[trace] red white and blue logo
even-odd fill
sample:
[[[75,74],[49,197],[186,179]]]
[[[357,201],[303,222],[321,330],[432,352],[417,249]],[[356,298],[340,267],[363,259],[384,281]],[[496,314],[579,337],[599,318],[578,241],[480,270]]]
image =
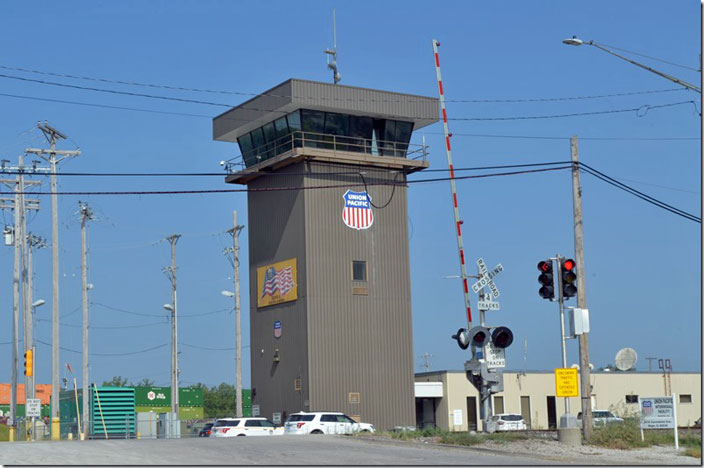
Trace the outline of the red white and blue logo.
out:
[[[643,402],[642,400],[642,413],[644,416],[648,416],[652,414],[653,412],[652,401],[648,400],[644,400]]]
[[[274,337],[276,338],[280,338],[282,334],[281,321],[278,320],[274,322]]]
[[[347,190],[343,196],[345,202],[342,214],[343,220],[346,226],[358,230],[367,229],[372,226],[374,220],[371,203],[371,198],[366,191],[362,192],[358,192]]]

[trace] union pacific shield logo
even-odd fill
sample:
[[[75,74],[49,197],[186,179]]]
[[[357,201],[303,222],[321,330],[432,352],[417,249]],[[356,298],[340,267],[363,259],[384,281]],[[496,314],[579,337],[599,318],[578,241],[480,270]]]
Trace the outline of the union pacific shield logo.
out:
[[[373,214],[371,204],[371,198],[366,191],[362,192],[355,192],[348,189],[343,196],[345,202],[342,214],[343,220],[346,226],[357,230],[368,229],[373,223]]]

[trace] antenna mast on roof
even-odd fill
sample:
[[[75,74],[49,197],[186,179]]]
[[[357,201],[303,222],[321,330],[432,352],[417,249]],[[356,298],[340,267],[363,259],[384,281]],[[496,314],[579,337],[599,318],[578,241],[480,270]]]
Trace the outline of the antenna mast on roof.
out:
[[[337,68],[337,55],[336,32],[335,9],[333,9],[333,26],[334,46],[332,50],[328,49],[324,51],[328,56],[327,67],[333,71],[334,84],[336,84],[341,80],[341,76]],[[332,56],[332,60],[330,60],[330,56]]]

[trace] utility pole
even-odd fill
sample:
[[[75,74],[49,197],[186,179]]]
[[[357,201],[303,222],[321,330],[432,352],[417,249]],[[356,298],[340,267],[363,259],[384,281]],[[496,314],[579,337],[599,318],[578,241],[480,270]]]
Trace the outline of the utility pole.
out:
[[[574,219],[574,238],[576,262],[580,271],[577,277],[577,298],[578,308],[587,309],[585,284],[586,270],[584,262],[583,239],[582,197],[579,173],[578,150],[578,143],[577,136],[572,136],[570,142],[572,166],[573,209]],[[583,423],[582,432],[584,439],[588,440],[593,432],[589,359],[588,333],[579,334],[580,375],[582,418]]]
[[[26,237],[24,233],[25,229],[25,210],[31,205],[34,209],[38,209],[38,200],[25,200],[24,193],[27,185],[37,185],[41,182],[30,181],[25,183],[24,176],[24,156],[19,156],[19,164],[15,167],[6,166],[7,159],[2,161],[1,172],[16,171],[17,175],[16,180],[0,180],[0,181],[14,190],[15,194],[14,199],[0,198],[2,208],[12,207],[14,211],[14,224],[13,235],[14,257],[13,292],[12,335],[13,341],[12,345],[10,403],[9,441],[17,441],[17,398],[18,392],[17,381],[19,346],[19,319],[20,297],[21,291],[25,296],[23,303],[23,349],[31,349],[31,337],[27,338],[26,286],[21,290],[21,279],[26,281],[26,261],[24,257]],[[25,398],[27,398],[29,385],[31,376],[25,376]],[[21,271],[25,274],[21,277]]]
[[[81,265],[82,287],[83,328],[83,353],[82,386],[83,402],[82,406],[83,418],[83,427],[84,433],[79,436],[84,439],[84,434],[90,434],[89,427],[90,422],[89,411],[88,384],[89,386],[89,364],[88,360],[89,356],[88,321],[89,321],[88,310],[87,256],[86,227],[87,220],[93,220],[93,212],[86,204],[79,201],[79,205],[81,218]]]
[[[57,171],[57,164],[64,159],[81,155],[81,150],[65,151],[56,150],[56,139],[66,139],[65,135],[52,127],[45,121],[44,125],[38,122],[37,126],[43,133],[50,145],[50,149],[27,148],[24,152],[36,154],[50,164],[50,181],[52,212],[52,363],[51,426],[51,440],[60,440],[59,394],[60,396],[59,371],[59,262],[58,239],[58,206],[56,177]],[[57,160],[57,155],[61,156]]]
[[[424,363],[423,366],[425,370],[425,372],[429,372],[430,368],[430,358],[434,357],[433,356],[433,355],[426,352],[422,355],[420,356],[424,359]]]
[[[240,300],[239,263],[239,254],[238,237],[244,226],[237,224],[237,212],[233,210],[233,228],[227,231],[233,236],[233,257],[234,279],[235,292],[234,296],[235,300],[236,341],[236,417],[243,417],[242,390],[242,379],[241,356],[242,347],[241,344],[241,323]]]
[[[174,413],[174,418],[178,419],[179,403],[179,397],[178,392],[179,388],[178,369],[177,332],[177,304],[176,281],[176,271],[175,246],[181,235],[175,234],[165,238],[171,243],[171,254],[172,262],[171,267],[163,268],[171,280],[172,290],[172,303],[170,308],[171,312],[172,349],[171,358],[171,412]]]

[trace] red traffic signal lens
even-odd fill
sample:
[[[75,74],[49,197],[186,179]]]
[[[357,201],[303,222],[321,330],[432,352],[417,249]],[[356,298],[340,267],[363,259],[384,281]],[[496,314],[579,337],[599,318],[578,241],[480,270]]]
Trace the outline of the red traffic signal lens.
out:
[[[551,261],[540,261],[537,266],[540,272],[549,273],[553,270]]]
[[[563,261],[562,266],[563,271],[570,271],[574,269],[576,264],[574,260],[570,259],[567,259]]]

